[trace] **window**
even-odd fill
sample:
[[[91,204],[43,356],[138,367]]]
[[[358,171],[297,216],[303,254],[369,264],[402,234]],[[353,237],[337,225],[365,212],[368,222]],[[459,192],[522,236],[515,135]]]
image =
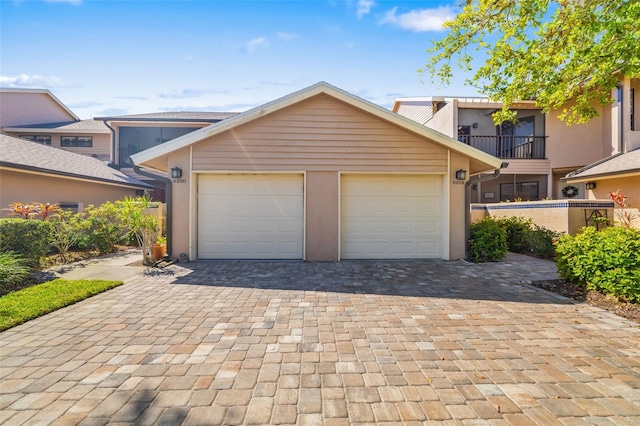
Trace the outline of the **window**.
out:
[[[51,136],[37,135],[21,135],[20,138],[27,140],[45,145],[51,145]]]
[[[500,184],[500,200],[503,201],[521,199],[524,201],[532,201],[539,200],[539,182],[519,182],[515,184],[515,191],[513,183],[506,183]]]
[[[471,126],[469,125],[459,125],[458,128],[458,140],[467,144],[470,144]]]
[[[92,137],[88,136],[61,136],[60,143],[60,147],[93,147],[93,142]]]

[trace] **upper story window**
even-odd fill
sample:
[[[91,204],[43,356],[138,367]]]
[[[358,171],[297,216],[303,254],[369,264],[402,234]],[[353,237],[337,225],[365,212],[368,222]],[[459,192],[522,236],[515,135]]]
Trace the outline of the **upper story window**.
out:
[[[27,140],[45,145],[51,145],[51,136],[41,135],[21,135],[20,138]]]
[[[93,147],[93,138],[90,136],[61,136],[60,143],[60,147]]]

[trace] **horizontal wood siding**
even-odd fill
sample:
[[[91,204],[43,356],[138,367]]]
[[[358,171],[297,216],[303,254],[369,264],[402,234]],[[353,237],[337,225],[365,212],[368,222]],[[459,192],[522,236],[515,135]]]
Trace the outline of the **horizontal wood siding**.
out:
[[[445,173],[447,165],[447,151],[437,145],[323,94],[313,98],[201,142],[193,146],[193,169],[197,171],[212,170],[293,170],[328,171],[336,170],[349,171],[412,171]]]
[[[5,127],[60,122],[75,121],[75,119],[49,96],[43,93],[30,93],[2,92],[0,95],[0,126]]]
[[[502,170],[502,174],[550,174],[551,172],[550,162],[548,159],[540,160],[515,160],[509,159],[504,161],[509,162],[509,166],[505,169]]]

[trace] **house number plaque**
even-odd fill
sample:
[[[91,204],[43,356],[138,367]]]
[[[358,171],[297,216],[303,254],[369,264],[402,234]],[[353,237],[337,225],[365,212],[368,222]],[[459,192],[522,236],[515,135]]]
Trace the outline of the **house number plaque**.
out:
[[[185,183],[188,181],[184,178],[175,178],[171,180],[173,181],[171,182],[176,183]]]

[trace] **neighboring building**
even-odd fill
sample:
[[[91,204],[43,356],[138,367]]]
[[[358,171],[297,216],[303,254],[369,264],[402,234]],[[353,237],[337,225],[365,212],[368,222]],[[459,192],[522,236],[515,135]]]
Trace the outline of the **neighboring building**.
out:
[[[129,196],[141,195],[153,188],[144,183],[108,166],[100,160],[60,149],[35,143],[0,133],[0,208],[4,209],[14,202],[30,203],[28,202],[57,203],[66,208],[81,211],[90,204],[99,205],[107,201],[113,201]],[[7,216],[7,211],[0,211],[0,216]]]
[[[563,180],[564,176],[604,158],[631,150],[624,146],[635,147],[640,145],[638,118],[634,116],[634,104],[640,93],[639,79],[623,79],[613,94],[615,101],[613,105],[600,107],[600,116],[585,124],[568,126],[557,118],[558,112],[542,114],[533,101],[523,101],[513,106],[517,113],[517,122],[495,126],[491,115],[503,105],[484,98],[460,98],[438,97],[400,98],[394,102],[393,111],[498,157],[509,163],[498,179],[478,184],[472,194],[472,202],[490,203],[520,198],[527,200],[574,198],[578,199],[592,197],[585,189],[584,180],[574,179],[571,186]]]
[[[166,173],[172,169],[182,176],[173,180],[171,201],[167,207],[173,224],[169,232],[172,240],[172,256],[187,253],[190,259],[294,259],[314,261],[334,261],[344,259],[432,258],[455,259],[465,257],[465,180],[457,179],[465,172],[476,174],[493,171],[501,167],[501,160],[392,112],[325,83],[318,84],[133,155],[132,160],[137,165]]]
[[[137,178],[155,187],[152,196],[155,200],[165,202],[165,182],[154,180],[149,177],[136,174],[129,159],[130,156],[137,153],[161,144],[238,114],[226,112],[163,112],[156,113],[101,117],[95,118],[96,122],[108,129],[112,155],[110,160],[126,174]],[[166,173],[155,173],[159,177],[167,177]]]
[[[81,120],[48,90],[38,89],[26,89],[0,88],[0,129],[3,133],[41,144],[55,147],[80,154],[92,156],[103,161],[110,161],[110,131],[103,123],[92,120]]]

